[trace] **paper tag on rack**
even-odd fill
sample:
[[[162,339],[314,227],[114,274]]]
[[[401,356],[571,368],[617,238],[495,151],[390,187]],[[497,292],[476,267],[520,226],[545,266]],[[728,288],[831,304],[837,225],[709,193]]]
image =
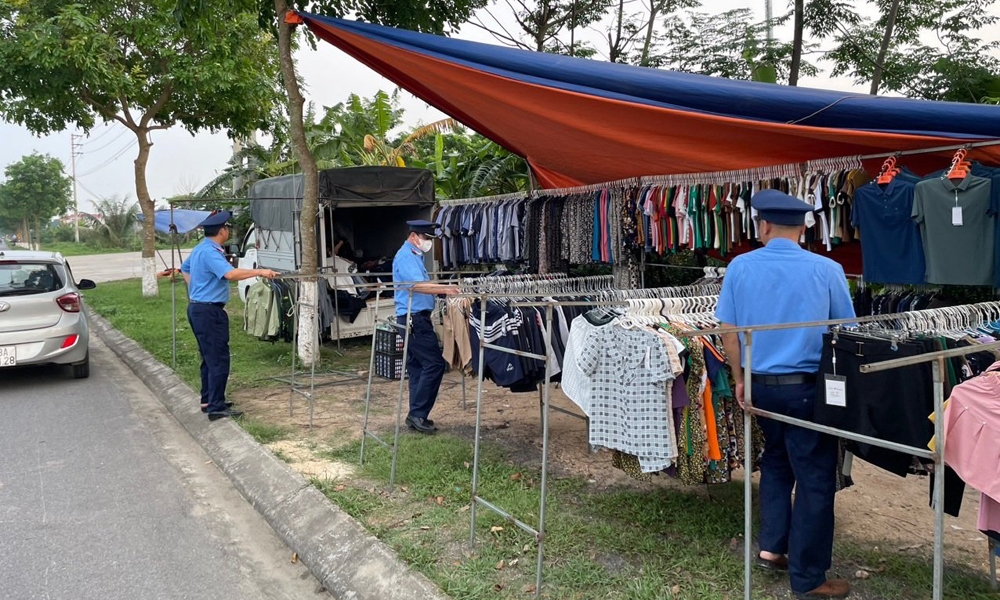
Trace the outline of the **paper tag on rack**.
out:
[[[955,206],[952,210],[952,226],[963,226],[963,210],[961,206]]]
[[[826,373],[825,378],[826,404],[830,406],[846,407],[846,377]]]

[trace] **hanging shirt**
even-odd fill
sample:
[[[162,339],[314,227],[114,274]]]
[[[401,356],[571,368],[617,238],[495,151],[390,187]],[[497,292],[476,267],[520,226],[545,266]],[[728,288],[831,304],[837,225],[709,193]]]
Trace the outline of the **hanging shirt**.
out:
[[[727,269],[715,315],[723,323],[740,327],[851,318],[855,316],[851,297],[842,267],[829,259],[804,250],[791,240],[779,238],[772,240],[764,247],[735,258]],[[820,364],[824,327],[754,332],[752,373],[776,375],[817,372]],[[743,355],[743,367],[747,363]]]
[[[886,185],[880,185],[873,181],[859,188],[855,191],[851,225],[860,229],[864,277],[866,281],[875,283],[920,285],[924,283],[925,269],[924,251],[919,228],[912,218],[915,189],[914,183],[895,177]]]
[[[677,449],[671,444],[673,424],[670,394],[673,375],[669,368],[666,345],[656,334],[650,332],[627,330],[613,323],[597,328],[592,332],[589,345],[584,347],[578,355],[578,363],[583,373],[591,378],[592,384],[590,403],[590,444],[638,456],[642,472],[656,472],[669,467],[677,455]]]
[[[407,283],[431,281],[424,263],[424,254],[407,240],[397,252],[393,261],[393,281],[400,283],[394,293],[394,299],[397,317],[407,315],[407,309],[411,286]],[[410,307],[411,313],[433,310],[435,303],[434,295],[414,292]]]
[[[936,178],[923,181],[916,185],[914,201],[911,216],[920,228],[926,264],[926,282],[936,284],[967,285],[993,285],[995,219],[991,210],[991,181],[986,178],[968,175],[958,182],[947,179]]]

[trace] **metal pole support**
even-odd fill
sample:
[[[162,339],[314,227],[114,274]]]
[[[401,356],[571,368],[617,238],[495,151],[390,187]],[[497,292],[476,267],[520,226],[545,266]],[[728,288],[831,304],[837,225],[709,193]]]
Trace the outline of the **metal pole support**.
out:
[[[394,439],[392,449],[392,457],[389,486],[390,491],[394,488],[394,484],[398,458],[399,443],[401,424],[401,415],[404,391],[406,384],[406,365],[408,356],[412,319],[411,309],[412,309],[413,292],[412,287],[408,296],[406,316],[406,321],[404,329],[404,341],[402,361],[402,368],[400,374],[400,380],[396,416]]]
[[[752,483],[753,461],[752,432],[752,415],[744,410],[744,460],[744,572],[744,600],[752,600]],[[744,402],[746,407],[752,408],[752,331],[748,330],[743,334],[746,366],[744,372]]]
[[[479,359],[477,373],[476,415],[474,441],[474,453],[471,494],[470,499],[470,547],[475,549],[479,465],[482,410],[482,402],[484,374],[486,318],[487,303],[485,294],[480,296],[481,310],[479,341]]]
[[[373,317],[371,342],[372,347],[369,366],[365,400],[365,406],[359,463],[364,466],[365,448],[367,438],[373,380],[376,349],[376,342],[378,318],[380,302],[381,290],[380,288],[376,290],[375,305],[374,303],[375,312]]]

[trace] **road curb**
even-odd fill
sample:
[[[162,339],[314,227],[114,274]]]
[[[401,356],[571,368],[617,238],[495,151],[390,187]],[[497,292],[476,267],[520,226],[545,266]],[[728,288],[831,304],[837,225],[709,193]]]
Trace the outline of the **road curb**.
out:
[[[245,498],[263,517],[327,590],[340,600],[448,600],[447,596],[428,579],[403,563],[389,547],[367,532],[362,525],[337,507],[299,474],[260,445],[244,429],[227,419],[210,423],[200,411],[200,396],[188,386],[170,369],[88,307],[87,311],[92,329],[139,378],[200,445]]]

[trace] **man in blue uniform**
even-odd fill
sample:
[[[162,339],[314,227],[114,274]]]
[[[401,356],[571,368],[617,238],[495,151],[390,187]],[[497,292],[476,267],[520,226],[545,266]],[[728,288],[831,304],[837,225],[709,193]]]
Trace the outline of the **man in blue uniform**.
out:
[[[757,565],[774,570],[789,570],[792,592],[799,599],[846,597],[851,588],[844,580],[827,580],[826,571],[831,567],[838,445],[834,437],[767,419],[758,419],[766,441],[761,467],[760,500],[762,518]],[[758,211],[759,229],[764,247],[734,259],[727,270],[716,313],[723,327],[805,322],[855,317],[843,269],[833,261],[802,249],[798,242],[804,231],[804,217],[814,207],[777,190],[765,190],[753,196],[751,206]],[[824,327],[754,332],[752,339],[752,398],[754,407],[811,422],[817,394],[818,376]],[[724,346],[735,381],[737,398],[743,402],[745,357],[742,353],[741,335],[724,335]]]
[[[430,317],[435,305],[435,294],[453,295],[458,293],[458,287],[431,283],[424,262],[424,255],[432,250],[438,224],[424,220],[415,220],[406,222],[411,232],[393,259],[393,281],[398,283],[394,295],[397,323],[405,327],[407,316],[407,307],[411,292],[413,296],[410,306],[410,333],[406,366],[409,379],[409,412],[405,422],[410,428],[422,433],[433,433],[436,429],[429,415],[436,401],[446,366]]]
[[[231,213],[223,211],[212,214],[199,225],[204,228],[205,238],[194,249],[182,265],[180,271],[188,285],[189,294],[188,319],[197,341],[202,360],[201,367],[201,409],[212,421],[227,417],[239,417],[242,413],[232,409],[225,397],[230,367],[229,332],[229,319],[224,307],[229,298],[230,288],[229,282],[257,277],[274,278],[278,273],[268,269],[245,269],[233,268],[227,260],[223,246],[230,237],[230,229],[228,223]]]

